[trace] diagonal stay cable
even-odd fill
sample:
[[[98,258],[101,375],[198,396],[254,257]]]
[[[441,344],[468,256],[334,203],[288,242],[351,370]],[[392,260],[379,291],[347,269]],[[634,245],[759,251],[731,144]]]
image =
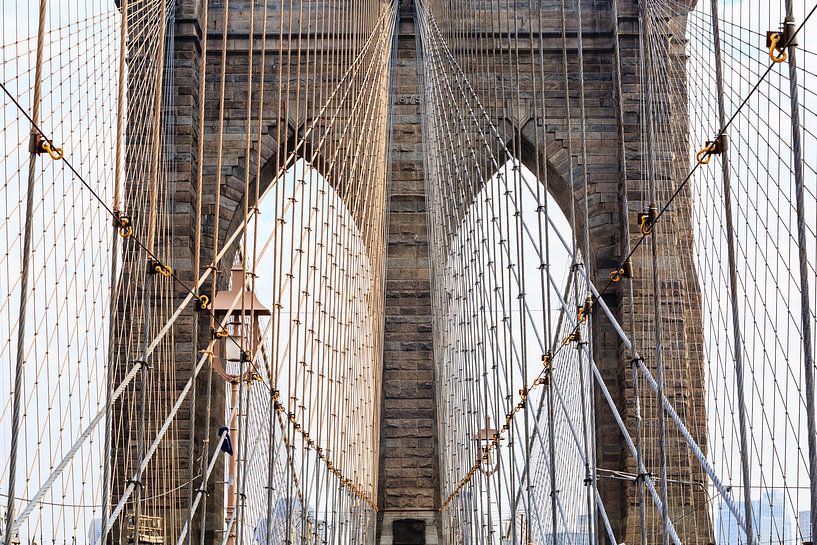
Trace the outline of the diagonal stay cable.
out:
[[[722,137],[749,101],[772,70],[778,63],[772,62],[758,79],[735,111],[717,133],[715,140]],[[497,447],[499,440],[491,442],[467,473],[443,502],[441,510],[445,508],[471,479],[489,451]],[[702,163],[697,161],[693,167],[679,184],[651,222],[649,226],[654,226],[666,213],[673,202],[692,178]],[[530,385],[523,388],[520,401],[506,415],[505,425],[509,425],[515,416],[524,406],[528,395],[532,389],[544,383],[547,367],[536,376]],[[785,43],[780,46],[785,49],[796,37],[817,10],[816,2],[807,15]],[[621,262],[617,270],[625,266],[635,252],[649,235],[642,233],[625,258]],[[603,293],[615,282],[609,278],[604,287],[592,294],[590,308],[594,307],[596,302],[600,300]],[[568,344],[562,343],[549,357],[549,361],[554,361],[558,355]],[[451,58],[450,62],[464,75],[455,59]],[[708,147],[701,157],[705,158],[713,154]],[[573,330],[574,334],[580,329],[582,322],[578,321]]]

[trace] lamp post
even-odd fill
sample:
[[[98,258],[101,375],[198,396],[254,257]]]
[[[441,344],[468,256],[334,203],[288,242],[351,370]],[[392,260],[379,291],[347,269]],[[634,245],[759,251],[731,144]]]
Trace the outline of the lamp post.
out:
[[[234,409],[229,425],[230,438],[234,441],[229,463],[227,483],[228,489],[225,519],[228,525],[236,510],[238,494],[238,456],[239,452],[238,435],[240,416],[238,409],[241,382],[245,381],[249,383],[259,376],[251,364],[261,340],[260,316],[270,316],[271,312],[255,296],[253,284],[248,286],[243,269],[235,265],[231,271],[231,288],[227,291],[219,292],[214,299],[213,308],[216,317],[225,329],[217,334],[224,337],[221,342],[216,343],[213,359],[213,370],[230,385],[230,409]],[[236,545],[236,523],[230,529],[226,545]],[[222,323],[232,307],[232,312],[227,323]]]
[[[491,419],[489,415],[487,422],[487,427],[480,430],[471,438],[480,445],[484,454],[487,454],[487,457],[484,456],[479,468],[482,473],[487,476],[491,476],[498,470],[499,464],[499,459],[492,451],[490,445],[494,438],[498,434],[497,430],[491,427]]]

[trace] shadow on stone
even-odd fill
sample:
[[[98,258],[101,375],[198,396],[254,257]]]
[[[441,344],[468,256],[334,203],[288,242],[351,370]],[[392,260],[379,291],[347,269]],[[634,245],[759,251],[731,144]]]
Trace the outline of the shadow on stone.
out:
[[[414,519],[402,519],[394,521],[392,526],[393,536],[393,545],[425,545],[425,528],[426,524],[425,521]]]

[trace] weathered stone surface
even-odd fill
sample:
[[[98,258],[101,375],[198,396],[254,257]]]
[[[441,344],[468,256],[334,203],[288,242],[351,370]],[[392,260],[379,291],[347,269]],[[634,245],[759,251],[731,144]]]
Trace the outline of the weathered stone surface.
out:
[[[643,86],[640,75],[637,1],[618,1],[622,76],[621,95],[623,126],[619,127],[613,51],[614,41],[611,3],[584,2],[584,47],[588,199],[583,202],[583,187],[569,187],[571,177],[581,181],[580,143],[576,131],[579,103],[575,32],[568,33],[573,142],[567,125],[558,2],[543,2],[547,16],[536,22],[511,15],[499,18],[505,31],[520,29],[520,66],[533,60],[544,75],[539,83],[524,74],[515,74],[507,61],[510,44],[506,36],[483,48],[497,56],[488,62],[494,73],[471,82],[497,126],[508,138],[521,133],[522,147],[517,153],[527,166],[546,165],[551,192],[565,211],[572,198],[580,211],[587,207],[592,276],[600,284],[625,253],[625,241],[638,236],[632,217],[649,203],[649,193],[640,170]],[[421,518],[433,526],[441,495],[437,454],[428,234],[415,29],[412,2],[402,2],[393,71],[392,124],[386,290],[384,364],[379,503],[389,521],[395,518],[390,510],[423,509]],[[207,147],[215,146],[224,2],[210,1],[210,27],[201,29],[202,0],[176,0],[172,98],[173,166],[169,181],[176,205],[172,211],[174,264],[181,279],[191,280],[198,271],[192,271],[196,158],[198,135],[198,81],[205,76],[207,85],[205,129]],[[668,366],[667,396],[682,410],[699,444],[706,448],[700,296],[692,264],[690,195],[684,191],[674,203],[671,227],[657,230],[664,330],[677,332],[664,349]],[[214,235],[223,239],[236,227],[244,200],[248,19],[247,0],[230,2],[222,198],[221,209],[214,210],[215,161],[207,157],[203,166],[206,188],[202,201],[204,247],[211,247]],[[651,364],[655,344],[650,335],[652,294],[650,254],[640,253],[632,261],[637,272],[631,296],[625,281],[610,288],[604,298]],[[611,394],[632,435],[636,427],[631,359],[601,313],[595,313],[592,349]],[[250,192],[273,177],[268,169],[283,146],[277,135],[291,136],[312,105],[292,100],[281,120],[272,107],[261,112],[254,103],[251,118],[262,126],[260,153],[263,180],[250,180]],[[626,544],[640,541],[637,486],[628,481],[601,479],[598,484],[616,535]],[[704,493],[695,485],[672,484],[670,488],[672,516],[684,514],[683,541],[703,545],[712,540]],[[632,472],[636,465],[605,402],[596,398],[597,466]],[[176,391],[190,375],[193,314],[176,323]],[[703,476],[677,436],[670,437],[669,478],[701,483]],[[278,51],[292,48],[273,30],[267,42],[265,81],[253,80],[252,91],[280,82]],[[198,399],[195,407],[185,408],[174,444],[185,469],[191,411],[203,419],[206,399]],[[210,494],[205,519],[207,543],[217,540],[223,519],[223,494]],[[498,80],[517,94],[527,110],[503,119],[504,103],[488,92]],[[664,191],[683,169],[682,159],[664,158],[663,177],[657,179]],[[657,469],[655,433],[644,435],[647,468]],[[493,1],[476,0],[477,20],[488,20],[497,10]],[[211,36],[206,74],[198,72],[203,31]],[[654,407],[642,407],[644,430],[655,430],[658,413]],[[675,47],[667,69],[683,74],[683,53]],[[280,6],[293,4],[270,2],[269,27],[277,30]],[[206,450],[206,439],[201,432],[191,439],[196,458]],[[469,204],[467,195],[458,203],[449,203],[455,213],[464,214]],[[292,97],[308,82],[299,81],[292,70]],[[223,414],[223,397],[215,397],[212,414]],[[329,50],[335,45],[314,41],[313,51]],[[252,147],[249,172],[256,171],[257,148]],[[466,41],[450,44],[455,53],[468,48]],[[649,523],[655,528],[657,512],[648,508]],[[350,197],[350,187],[335,188],[344,199]],[[128,457],[122,452],[111,454],[118,463]],[[624,157],[620,155],[619,133],[624,135]],[[539,85],[539,103],[534,103],[534,84]],[[452,21],[453,25],[473,26],[473,22]],[[324,2],[302,2],[313,9]],[[293,29],[301,23],[295,9]]]

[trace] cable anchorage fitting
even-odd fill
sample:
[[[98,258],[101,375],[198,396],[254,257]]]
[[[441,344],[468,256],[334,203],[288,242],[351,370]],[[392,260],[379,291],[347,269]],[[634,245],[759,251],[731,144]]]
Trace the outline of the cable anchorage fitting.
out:
[[[722,155],[728,148],[728,136],[725,134],[721,134],[713,141],[706,141],[704,148],[698,151],[696,155],[696,159],[698,163],[704,165],[709,164],[713,155]]]
[[[611,282],[615,283],[620,282],[624,277],[629,279],[633,277],[633,273],[631,261],[628,258],[621,266],[610,273],[609,277]]]
[[[788,58],[787,47],[798,47],[795,21],[793,17],[786,17],[784,21],[781,25],[782,31],[767,31],[766,36],[766,45],[770,59],[776,63],[780,63],[785,62]]]
[[[132,236],[133,232],[133,223],[132,219],[129,215],[125,214],[118,210],[113,211],[114,216],[112,223],[113,227],[117,228],[119,236],[123,238],[128,238]]]
[[[64,157],[63,149],[59,147],[53,146],[51,142],[43,137],[41,134],[34,132],[32,134],[29,148],[31,153],[42,154],[46,153],[54,160],[60,160]]]
[[[654,224],[657,218],[657,205],[651,204],[646,212],[638,214],[637,218],[638,220],[639,229],[642,235],[646,236],[650,235],[653,231]]]

